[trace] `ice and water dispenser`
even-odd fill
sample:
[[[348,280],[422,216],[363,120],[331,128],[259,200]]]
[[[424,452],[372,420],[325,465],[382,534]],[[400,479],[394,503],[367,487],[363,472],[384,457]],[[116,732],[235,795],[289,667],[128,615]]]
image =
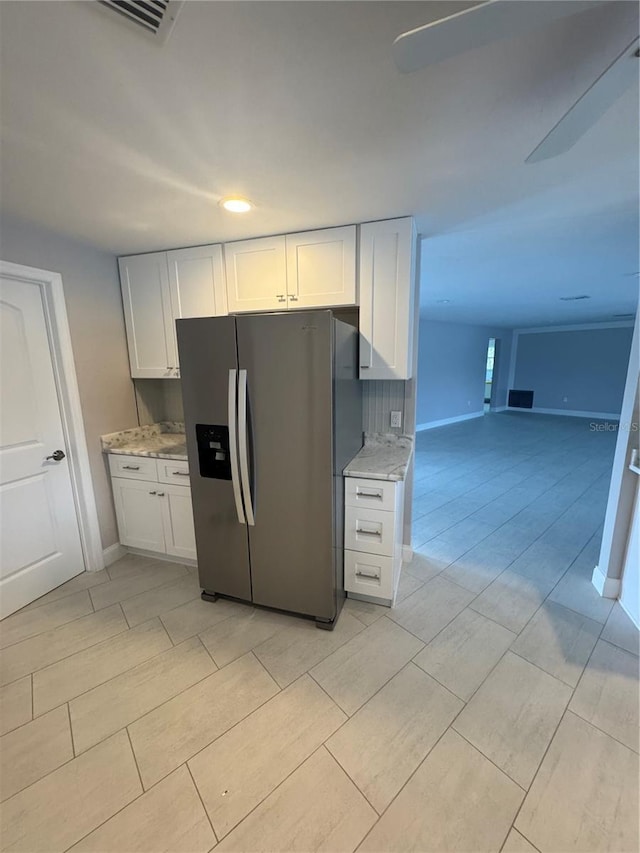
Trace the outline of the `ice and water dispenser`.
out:
[[[196,424],[196,436],[197,442],[200,474],[202,477],[227,480],[232,480],[231,469],[229,435],[228,427],[223,425],[212,425]]]

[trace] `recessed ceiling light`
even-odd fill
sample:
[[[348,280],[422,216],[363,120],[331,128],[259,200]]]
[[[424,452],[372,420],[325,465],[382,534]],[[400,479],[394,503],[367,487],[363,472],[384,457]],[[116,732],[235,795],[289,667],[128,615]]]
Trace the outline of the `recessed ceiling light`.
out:
[[[573,301],[586,300],[592,298],[588,295],[579,295],[575,296],[571,296],[559,297],[560,301]]]
[[[437,304],[448,304],[452,301],[448,299],[438,299],[440,300],[436,300]]]
[[[240,197],[228,197],[220,200],[220,205],[227,211],[235,213],[245,213],[251,210],[253,206],[248,200]]]

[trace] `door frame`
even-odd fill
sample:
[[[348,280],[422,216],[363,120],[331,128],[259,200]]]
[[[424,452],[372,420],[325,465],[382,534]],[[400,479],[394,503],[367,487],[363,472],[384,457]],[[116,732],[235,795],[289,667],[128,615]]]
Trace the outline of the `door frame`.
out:
[[[37,284],[41,289],[45,320],[49,337],[53,368],[65,442],[68,453],[70,475],[84,561],[85,571],[97,571],[105,567],[93,482],[91,473],[71,339],[67,315],[62,276],[58,273],[0,260],[0,274],[19,283]]]

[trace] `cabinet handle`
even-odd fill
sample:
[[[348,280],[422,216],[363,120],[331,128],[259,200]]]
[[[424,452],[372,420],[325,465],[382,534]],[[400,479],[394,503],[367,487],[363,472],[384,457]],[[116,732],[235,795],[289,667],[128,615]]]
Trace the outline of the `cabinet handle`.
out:
[[[298,297],[294,295],[291,295],[288,297],[290,301],[298,301]]]
[[[157,495],[161,497],[165,495],[165,493],[163,492],[157,492]]]
[[[356,576],[371,579],[380,580],[380,573],[369,573],[359,570],[356,571]]]
[[[356,533],[373,536],[381,538],[382,536],[382,531],[370,530],[364,529],[356,526]]]
[[[188,472],[178,471],[174,471],[173,470],[172,475],[183,476],[189,477],[189,473]]]
[[[166,370],[167,369],[169,371],[174,370],[175,368],[171,366],[167,366]]]
[[[149,494],[151,495],[155,495],[158,493],[155,491],[150,491]]]
[[[357,489],[356,492],[357,496],[361,497],[378,499],[381,500],[383,499],[383,495],[382,490],[374,491],[368,491]]]
[[[123,465],[123,470],[132,470],[136,471],[140,469],[140,466]]]
[[[281,302],[285,302],[286,300],[285,296],[281,294],[278,294],[277,297],[278,301]]]

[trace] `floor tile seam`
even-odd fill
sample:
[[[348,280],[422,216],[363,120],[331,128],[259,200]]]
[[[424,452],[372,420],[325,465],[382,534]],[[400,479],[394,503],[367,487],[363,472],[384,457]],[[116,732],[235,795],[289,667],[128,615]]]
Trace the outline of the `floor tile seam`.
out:
[[[382,618],[388,618],[392,621],[398,626],[404,630],[422,643],[425,648],[428,645],[454,621],[456,617],[475,601],[475,597],[470,603],[465,606],[462,610],[457,613],[427,642],[422,638],[409,629],[405,627],[402,623],[396,621],[391,615]],[[404,601],[408,601],[412,596],[408,596]],[[424,584],[426,587],[430,581]],[[417,593],[421,590],[416,590]],[[463,587],[457,587],[461,589]],[[471,591],[465,590],[467,592]],[[430,579],[434,580],[435,578]]]
[[[516,832],[524,838],[533,849],[538,853],[542,853],[520,830],[516,829],[515,825],[513,822],[510,827],[504,842],[500,850],[500,853],[504,853],[505,845],[509,835],[512,830]]]
[[[637,756],[640,756],[640,746],[636,747],[630,746],[600,726],[596,725],[592,720],[589,720],[574,708],[569,708],[569,705],[567,709],[568,710],[582,721],[617,743]]]
[[[345,710],[331,695],[309,670],[305,674],[312,678],[315,684],[323,690],[323,691],[347,718],[336,731],[336,732],[344,726],[378,694],[385,687],[386,687],[393,678],[409,666],[413,659],[410,659],[404,664],[383,683],[377,688],[373,694],[355,710],[351,713]]]
[[[412,772],[380,815],[379,821],[393,805],[418,772],[424,763],[434,751],[450,729],[454,731],[453,724],[458,715],[449,724],[436,740],[427,753]],[[362,844],[374,829],[378,821],[376,821],[360,842],[357,849],[359,849]]]
[[[498,770],[503,775],[519,788],[523,795],[522,800],[523,802],[529,790],[511,776],[509,772],[500,766],[481,749],[478,745],[473,743],[469,738],[458,730],[455,726],[455,721],[451,723],[451,727],[456,734],[464,740],[467,744],[473,748]]]
[[[40,783],[44,779],[76,760],[80,757],[75,755],[75,747],[73,743],[73,737],[71,732],[72,748],[72,756],[57,766],[45,772],[37,779],[15,792],[9,797],[1,801],[0,806],[4,806],[8,803],[15,797],[23,793],[32,787]]]
[[[58,625],[53,626],[29,635],[0,648],[0,655],[8,649],[12,648],[21,643],[34,638],[76,622],[80,619],[85,618],[99,611],[92,610],[79,616],[74,617]],[[51,602],[52,605],[58,602]],[[41,608],[35,608],[36,611]]]
[[[640,657],[634,652],[629,650],[628,648],[620,646],[611,640],[602,637],[606,623],[602,626],[602,630],[598,638],[602,642],[610,646],[619,651],[625,652],[635,658]]]
[[[118,730],[117,735],[122,731],[126,732],[129,745],[136,768],[141,789],[139,793],[120,808],[104,820],[95,826],[79,839],[75,840],[71,846],[65,849],[65,853],[73,848],[77,844],[84,840],[134,803],[143,797],[147,793],[143,786],[135,754],[132,747],[129,733],[126,726],[124,729]]]
[[[0,685],[0,689],[16,682],[30,674],[33,675],[46,669],[49,667],[61,662],[98,645],[103,642],[113,639],[126,633],[133,629],[126,627],[120,631],[108,637],[101,639],[71,653],[48,663],[37,669],[26,672],[6,684]],[[0,650],[0,672],[1,666],[2,654],[6,649]],[[124,620],[126,625],[126,619],[124,619],[124,614],[121,614]],[[85,614],[89,616],[94,614]]]
[[[456,695],[458,694],[453,693],[450,688],[446,688],[455,696],[459,699],[464,702],[465,707],[469,704],[476,694],[485,683],[507,654],[511,649],[511,647],[517,638],[517,634],[513,641],[512,639],[510,644],[491,667],[485,676],[472,692],[467,699],[461,699],[463,698]],[[433,678],[440,683],[437,678],[429,673],[425,669],[424,671]],[[452,722],[453,723],[464,709],[464,706],[460,711],[456,716]],[[500,623],[495,622],[493,623],[500,626],[498,627],[504,628],[507,630],[511,630],[504,627],[506,626],[500,625]],[[478,614],[482,616],[484,614]],[[420,664],[415,664],[418,666]],[[478,611],[473,611],[476,612]],[[489,617],[484,617],[487,618]],[[495,620],[490,620],[493,621]],[[513,633],[515,632],[510,632]],[[428,648],[428,643],[427,646]],[[441,685],[444,686],[446,685]]]
[[[49,708],[35,716],[34,719],[39,719],[44,715],[66,703],[69,704],[80,698],[93,690],[103,686],[116,679],[129,673],[138,666],[142,666],[154,660],[161,655],[170,652],[175,648],[180,647],[173,644],[167,648],[158,652],[143,660],[133,664],[109,678],[94,685],[73,696],[68,697],[52,708]],[[72,655],[54,663],[53,665],[69,659],[74,656]],[[108,638],[105,642],[123,635],[119,634],[112,638]],[[86,650],[81,650],[75,654],[81,654]],[[32,676],[42,671],[38,670],[33,673]],[[194,639],[189,637],[185,642]],[[130,628],[128,631],[134,630]],[[126,631],[121,633],[128,633]]]
[[[306,762],[310,760],[315,754],[323,749],[325,749],[333,760],[335,760],[332,754],[327,751],[323,742],[315,749],[298,765],[289,773],[267,794],[257,803],[227,832],[221,835],[219,841],[221,841],[230,835],[244,823],[265,801],[269,797],[282,787],[287,780]],[[356,788],[360,794],[360,789]]]
[[[188,637],[184,637],[179,643],[175,643],[169,632],[169,630],[162,620],[162,617],[174,611],[172,610],[178,610],[186,604],[190,604],[193,601],[197,601],[200,597],[199,595],[189,601],[185,601],[181,604],[179,604],[171,610],[166,611],[163,613],[159,613],[157,617],[150,617],[159,619],[172,646],[178,646],[183,643],[196,637],[200,638],[200,634],[203,634],[211,628],[216,628],[228,619],[230,619],[237,614],[231,613],[227,616],[225,616],[217,622],[214,622],[213,625],[205,625],[203,629],[202,627]],[[137,627],[137,625],[133,627]]]
[[[352,639],[353,639],[369,626],[354,617],[363,627],[363,628],[351,637],[348,638],[336,648],[329,652],[320,659],[316,661],[306,670],[302,674],[309,672],[309,669],[318,665],[336,651],[341,648]],[[250,651],[257,659],[270,676],[278,685],[280,689],[284,689],[289,686],[290,682],[283,687],[269,671],[265,664],[259,658],[258,653],[261,647],[272,640],[275,635],[272,636],[263,641],[252,649]],[[283,631],[287,628],[293,626],[284,626]],[[386,618],[386,613],[385,615],[380,618]],[[292,680],[298,680],[297,677]],[[323,630],[317,628],[315,630]],[[279,630],[277,633],[281,633]]]
[[[560,727],[568,712],[568,702],[567,705],[563,711],[538,765],[527,790],[527,795],[523,800],[514,817],[513,820],[512,826],[517,829],[516,824],[523,806],[527,798],[535,783],[541,768],[554,741]]]
[[[97,741],[93,743],[80,752],[79,756],[86,754],[91,749],[111,737],[122,729],[132,725],[184,693],[209,678],[221,670],[217,669],[209,673],[158,704],[146,711],[140,716],[134,718],[116,730],[106,734]],[[106,684],[120,676],[116,676],[105,683]],[[70,699],[69,705],[74,701]],[[131,673],[131,670],[126,671]],[[165,651],[172,651],[170,649]]]
[[[98,612],[116,604],[122,605],[139,596],[143,596],[172,585],[183,581],[186,579],[191,579],[187,571],[185,575],[171,580],[165,581],[157,585],[151,586],[146,589],[117,600],[108,605],[101,607],[94,612]],[[104,585],[100,585],[94,588],[96,589]],[[87,591],[91,594],[91,588]]]
[[[376,823],[380,819],[382,812],[379,811],[369,799],[365,792],[360,787],[340,761],[338,757],[334,754],[329,745],[327,740],[322,745],[327,751],[345,774],[350,781],[365,800],[374,812],[376,816]]]
[[[577,686],[572,686],[557,676],[549,672],[538,664],[526,658],[522,655],[510,649],[511,653],[522,661],[534,667],[546,675],[552,678],[557,682],[571,691],[571,694],[567,704],[568,705],[572,698]]]
[[[25,607],[29,606],[32,610],[24,612],[34,612],[40,609],[40,608],[49,604],[53,604],[63,600],[73,595],[75,595],[81,592],[88,592],[92,587],[87,587],[84,589],[76,590],[72,592],[68,592],[58,598],[54,599],[50,601],[43,601],[39,604],[37,603],[39,599],[29,603],[29,605],[25,605]],[[71,582],[75,577],[79,577],[83,574],[92,574],[95,572],[90,572],[86,570],[75,576],[68,581],[61,584],[49,592],[53,592],[65,583]],[[111,581],[110,577],[107,577],[107,579],[98,584],[95,584],[94,587],[101,586]],[[50,593],[45,593],[39,598],[43,598]],[[21,611],[16,611],[18,614]]]
[[[197,796],[199,800],[214,837],[216,845],[218,844],[221,839],[218,836],[213,825],[213,823],[205,804],[190,767],[189,766],[186,760],[183,765],[179,766],[185,766],[187,773],[188,773]]]
[[[259,710],[270,701],[284,691],[278,687],[278,691],[267,698],[254,708],[247,712],[227,729],[216,736],[179,764],[164,773],[161,777],[157,779],[147,788],[143,788],[145,792],[149,790],[173,773],[183,764],[187,764],[203,751],[235,728],[253,714]],[[125,724],[127,729],[157,710],[164,705],[181,695],[191,688],[187,688],[159,705],[151,709],[143,715]],[[137,757],[133,743],[131,740],[133,752],[137,762]],[[196,682],[195,686],[205,679],[202,679],[200,682]]]

